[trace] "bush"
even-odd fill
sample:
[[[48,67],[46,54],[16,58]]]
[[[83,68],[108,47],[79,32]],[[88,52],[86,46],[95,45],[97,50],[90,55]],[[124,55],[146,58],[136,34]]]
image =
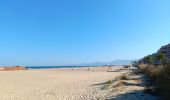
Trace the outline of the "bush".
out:
[[[158,78],[159,81],[158,82],[162,89],[165,89],[163,90],[167,93],[170,93],[170,63],[167,64],[167,65],[163,67],[163,69],[159,75]]]
[[[144,73],[150,77],[151,80],[152,78],[152,81],[158,81],[158,77],[161,73],[162,69],[163,70],[162,66],[161,66],[148,65],[144,66],[140,66],[140,68],[142,71]]]
[[[112,84],[112,81],[110,80],[105,82],[107,83],[105,84]]]
[[[160,87],[161,91],[160,89],[161,92],[159,92],[165,96],[168,96],[169,98],[170,88],[170,62],[169,62],[164,66],[158,66],[150,65],[144,66],[140,66],[140,68],[142,71],[144,73],[149,76],[152,82],[153,82]],[[145,89],[147,90],[143,90],[146,92],[150,92],[150,89]]]
[[[112,83],[112,82],[113,81],[109,80],[105,82],[104,86],[101,87],[101,90],[105,90],[109,89]]]
[[[129,66],[127,65],[125,66],[122,67],[124,68],[129,68]]]

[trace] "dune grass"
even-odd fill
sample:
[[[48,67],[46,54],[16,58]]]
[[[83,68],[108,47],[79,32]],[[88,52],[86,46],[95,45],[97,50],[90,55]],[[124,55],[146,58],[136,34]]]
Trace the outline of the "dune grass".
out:
[[[126,74],[122,74],[120,77],[120,80],[127,80],[128,79]]]
[[[143,74],[144,73],[148,76],[150,77],[150,82],[155,84],[159,86],[158,90],[159,94],[163,95],[165,98],[163,99],[168,100],[169,100],[170,96],[169,97],[170,89],[170,63],[169,61],[166,65],[162,66],[163,65],[158,66],[152,65],[142,65],[138,67],[142,70]],[[146,92],[148,92],[148,89],[146,89]]]

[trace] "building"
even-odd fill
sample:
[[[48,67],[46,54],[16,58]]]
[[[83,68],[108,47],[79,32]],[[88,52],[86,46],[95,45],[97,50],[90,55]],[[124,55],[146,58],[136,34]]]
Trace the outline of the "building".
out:
[[[169,60],[170,58],[170,44],[163,46],[158,50],[158,53],[163,53]]]
[[[8,66],[4,67],[0,67],[0,71],[11,71],[22,70],[26,70],[26,68],[22,66],[11,66],[7,67]]]

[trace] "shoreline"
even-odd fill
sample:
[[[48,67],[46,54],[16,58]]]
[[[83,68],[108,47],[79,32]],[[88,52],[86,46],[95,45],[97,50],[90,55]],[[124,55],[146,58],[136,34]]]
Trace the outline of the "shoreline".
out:
[[[87,69],[101,68],[105,68],[109,69],[109,66],[6,66],[1,66],[0,69],[0,71],[10,71],[25,70],[48,70],[48,69],[52,70],[55,69],[53,70],[58,69],[82,69],[89,68]],[[115,68],[114,67],[116,68],[117,67],[123,67],[121,65],[119,66],[113,65],[115,66],[110,66],[111,67]]]
[[[30,69],[52,69],[65,68],[89,68],[102,67],[109,67],[107,66],[25,66],[25,68]],[[113,65],[115,66],[110,66],[113,67],[117,67],[117,65]],[[120,64],[120,66],[121,66],[121,65]]]

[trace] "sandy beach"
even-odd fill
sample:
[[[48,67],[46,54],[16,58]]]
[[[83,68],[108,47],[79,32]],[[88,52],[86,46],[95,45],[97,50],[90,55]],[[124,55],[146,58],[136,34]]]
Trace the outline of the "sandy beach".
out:
[[[13,71],[1,71],[0,74],[0,96],[1,100],[104,100],[112,96],[114,96],[118,95],[119,91],[123,91],[120,89],[118,89],[117,92],[112,93],[107,89],[101,89],[103,85],[102,84],[109,80],[113,80],[117,77],[121,75],[122,73],[126,73],[128,71],[115,71],[123,67],[114,67],[112,72],[107,72],[107,67],[97,67],[95,68],[90,68],[89,72],[87,68],[74,68],[74,71],[70,68],[50,69],[29,70]],[[135,87],[130,90],[137,89],[139,90],[143,88],[140,87]],[[113,99],[109,99],[107,100],[111,100]]]

